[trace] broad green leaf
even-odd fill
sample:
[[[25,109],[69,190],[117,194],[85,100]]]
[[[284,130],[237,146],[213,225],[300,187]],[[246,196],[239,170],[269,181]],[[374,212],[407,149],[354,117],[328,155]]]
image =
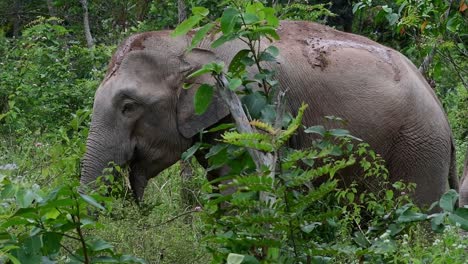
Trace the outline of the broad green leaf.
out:
[[[203,18],[202,16],[198,15],[194,15],[190,17],[177,26],[171,34],[172,37],[183,35],[185,34],[196,26]]]
[[[79,194],[82,198],[85,201],[89,204],[101,210],[105,210],[105,208],[100,204],[92,197],[88,195],[80,193]]]
[[[239,16],[240,15],[238,10],[234,8],[229,7],[224,10],[224,11],[220,20],[221,28],[221,32],[222,30],[223,34],[228,34],[232,32]]]
[[[259,14],[263,13],[263,11],[265,7],[264,6],[261,2],[259,2],[255,1],[257,2],[252,2],[247,5],[246,8],[246,13],[249,14]],[[260,17],[261,20],[263,20],[263,17]],[[263,14],[261,15],[265,16]]]
[[[275,122],[276,116],[276,111],[275,106],[268,104],[261,110],[261,116],[260,120],[261,120],[267,123],[272,124]]]
[[[191,50],[199,44],[210,30],[214,27],[214,23],[209,23],[205,25],[198,30],[195,35],[192,39],[191,45],[188,50],[190,51]]]
[[[199,149],[202,144],[201,142],[198,142],[195,144],[182,154],[181,158],[185,161],[192,157],[195,152]]]
[[[305,133],[309,133],[318,134],[322,136],[324,136],[326,132],[325,128],[321,125],[315,125],[317,126],[312,126],[304,130]]]
[[[95,239],[94,239],[87,241],[86,242],[90,250],[97,252],[98,251],[109,250],[113,248],[113,246],[109,243],[99,238]]]
[[[194,97],[194,102],[195,112],[198,116],[199,115],[203,114],[208,108],[212,100],[214,90],[212,86],[207,84],[202,84],[198,89]]]
[[[205,17],[209,14],[209,10],[207,8],[203,7],[193,7],[192,9],[192,13],[195,15],[199,15]]]
[[[249,55],[250,51],[251,50],[245,49],[238,51],[237,53],[233,58],[230,63],[228,69],[229,72],[235,73],[242,72],[244,69],[245,71],[246,66],[243,62],[243,59]]]
[[[32,236],[34,237],[29,237],[24,240],[21,244],[20,248],[16,249],[12,252],[15,257],[23,264],[36,264],[41,263],[41,249],[42,245],[40,236]]]
[[[257,15],[248,13],[246,14],[245,14],[243,18],[245,19],[243,21],[248,25],[256,23],[260,21],[259,17]]]
[[[273,46],[269,46],[265,51],[269,53],[274,57],[277,57],[279,54],[279,49],[275,46],[271,45]]]
[[[42,235],[43,245],[43,249],[45,254],[49,255],[53,255],[59,252],[61,248],[61,245],[62,235],[54,232],[47,232]]]
[[[258,91],[253,93],[245,96],[241,99],[242,105],[246,108],[247,112],[247,116],[248,115],[254,119],[259,119],[261,116],[261,112],[267,104],[267,100],[265,96],[261,95]]]
[[[365,236],[362,232],[356,231],[354,234],[353,238],[352,238],[354,242],[363,248],[367,248],[369,246],[369,242]]]
[[[244,259],[244,255],[242,255],[234,253],[229,253],[228,257],[227,258],[227,264],[240,264],[242,263]]]
[[[445,227],[443,223],[444,219],[445,219],[446,213],[439,213],[434,216],[434,215],[429,216],[431,217],[431,226],[432,230],[438,233],[441,233],[443,230],[444,232]]]
[[[265,27],[260,27],[252,32],[256,33],[260,33],[266,35],[268,37],[270,37],[275,40],[279,40],[280,38],[275,29],[275,28],[268,26],[263,26]]]
[[[454,208],[458,198],[458,193],[454,190],[452,189],[443,194],[439,201],[439,205],[444,211],[449,212],[453,212],[454,210]]]
[[[13,226],[24,226],[30,224],[30,221],[24,218],[16,217],[11,217],[13,218],[9,218],[7,221],[1,220],[4,221],[0,226],[3,228],[7,228]]]
[[[20,188],[16,194],[16,199],[17,203],[20,208],[25,208],[30,206],[36,197],[36,195],[31,189],[21,188]]]
[[[466,231],[468,231],[468,219],[466,211],[465,213],[461,214],[457,214],[451,213],[448,215],[448,219],[453,223],[459,224],[462,229]],[[464,208],[457,208],[460,209],[466,209]]]
[[[206,159],[208,159],[213,156],[217,155],[220,151],[224,150],[229,146],[225,144],[217,144],[212,147],[211,147],[209,151],[205,156]]]
[[[265,18],[270,26],[277,27],[279,26],[279,20],[277,16],[276,17],[274,8],[268,7],[267,7],[263,9],[265,16]]]
[[[313,222],[313,223],[302,225],[301,226],[301,230],[306,233],[310,233],[311,232],[318,226],[322,225],[322,223],[320,222]]]
[[[260,264],[260,262],[253,256],[249,255],[245,255],[243,260],[242,264]]]
[[[234,78],[230,80],[229,79],[228,87],[230,90],[235,91],[238,87],[242,85],[242,80],[238,78]]]
[[[59,211],[55,208],[51,208],[49,209],[43,214],[43,218],[46,219],[55,219],[60,215],[60,211]]]
[[[211,45],[212,48],[217,48],[224,44],[225,43],[234,39],[237,38],[237,35],[233,33],[231,33],[229,34],[220,36],[219,38],[214,41]]]
[[[407,210],[399,216],[397,220],[398,223],[404,223],[417,221],[421,221],[426,220],[428,216],[425,214],[414,212],[410,210]]]

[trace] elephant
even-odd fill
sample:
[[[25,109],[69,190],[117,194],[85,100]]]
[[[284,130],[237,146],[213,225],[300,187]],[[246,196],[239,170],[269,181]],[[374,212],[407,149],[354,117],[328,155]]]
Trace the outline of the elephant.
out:
[[[460,184],[459,195],[460,195],[459,202],[459,206],[462,207],[468,205],[468,150],[467,150],[464,164],[464,168],[463,173]]]
[[[412,62],[399,52],[358,35],[338,31],[324,25],[301,21],[281,21],[278,31],[280,39],[273,44],[281,50],[276,62],[270,64],[276,71],[281,89],[288,91],[287,109],[294,114],[303,102],[310,104],[303,117],[304,126],[310,126],[324,123],[324,116],[336,116],[347,120],[347,128],[351,134],[364,140],[385,160],[391,181],[401,180],[418,184],[413,197],[417,204],[429,205],[443,194],[448,187],[458,189],[458,179],[455,172],[455,152],[450,127],[445,114],[434,92]],[[215,60],[224,61],[227,65],[238,51],[247,47],[238,39],[215,49],[211,48],[212,38],[207,38],[191,51],[186,51],[195,32],[190,32],[185,36],[171,37],[171,30],[136,33],[126,39],[118,48],[111,60],[106,75],[95,93],[92,118],[84,156],[82,160],[81,185],[88,185],[96,179],[109,162],[128,165],[130,169],[129,179],[132,190],[137,200],[142,199],[145,187],[150,179],[166,168],[178,161],[183,153],[200,139],[199,133],[204,129],[214,126],[229,118],[230,114],[219,96],[215,95],[207,111],[200,115],[194,113],[193,98],[196,90],[201,83],[214,83],[211,76],[205,75],[190,79],[186,77],[205,64]],[[307,148],[314,139],[310,134],[298,133],[291,141],[291,148]],[[194,84],[191,89],[182,89],[184,83]],[[269,45],[268,40],[264,40],[262,45]]]

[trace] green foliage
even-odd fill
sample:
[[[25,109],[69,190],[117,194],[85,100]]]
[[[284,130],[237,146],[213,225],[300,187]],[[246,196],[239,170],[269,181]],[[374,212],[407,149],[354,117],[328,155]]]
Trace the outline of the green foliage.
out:
[[[6,132],[24,134],[54,130],[60,126],[65,125],[74,113],[83,108],[92,104],[92,98],[110,54],[111,49],[106,46],[97,46],[93,51],[82,47],[77,43],[66,40],[69,32],[66,28],[60,25],[57,20],[40,18],[32,24],[23,32],[23,36],[17,41],[7,41],[2,62],[0,66],[0,99],[1,107],[0,120],[3,124],[1,129],[2,133]]]
[[[85,230],[99,228],[99,224],[87,215],[89,205],[101,210],[106,210],[101,203],[106,201],[105,197],[94,195],[86,195],[77,192],[77,184],[65,185],[49,190],[42,189],[37,185],[28,186],[20,185],[2,176],[0,193],[3,204],[1,212],[2,223],[0,227],[1,241],[0,261],[4,262],[8,259],[14,263],[40,263],[64,260],[68,263],[94,263],[108,261],[115,263],[145,263],[142,260],[128,255],[121,255],[114,252],[112,245],[97,237],[85,236]],[[60,250],[65,250],[67,254],[61,255]]]
[[[449,190],[437,204],[445,211],[430,215],[425,214],[412,204],[406,193],[412,191],[415,186],[397,182],[391,185],[387,182],[387,172],[380,157],[370,150],[366,144],[354,146],[350,140],[361,140],[352,136],[344,129],[326,129],[322,126],[316,126],[305,129],[304,133],[312,133],[321,137],[308,149],[296,150],[285,147],[289,138],[301,128],[301,121],[306,105],[299,109],[297,117],[284,122],[276,121],[277,109],[282,99],[277,97],[279,89],[278,83],[274,81],[274,71],[264,68],[265,62],[274,61],[280,52],[272,45],[262,51],[260,44],[262,39],[277,40],[277,35],[271,31],[278,25],[273,13],[259,2],[244,2],[232,1],[212,28],[219,33],[211,46],[215,48],[237,38],[246,44],[246,49],[240,50],[234,57],[225,74],[217,63],[207,64],[190,77],[211,73],[217,81],[217,89],[233,90],[243,95],[241,101],[254,130],[250,133],[240,133],[234,130],[225,132],[222,136],[222,143],[211,147],[206,155],[212,170],[226,165],[231,169],[227,175],[206,185],[205,210],[206,240],[213,259],[212,263],[324,263],[342,258],[381,263],[391,261],[391,254],[397,253],[397,240],[415,227],[415,223],[431,219],[433,230],[442,232],[447,220],[466,229],[466,208],[454,209],[457,193]],[[252,162],[251,149],[278,157],[274,166]],[[346,169],[352,166],[361,168],[363,182],[355,183],[345,179],[339,186],[338,176],[347,176]],[[187,32],[204,18],[196,13],[175,30],[176,34]],[[195,107],[205,108],[212,96],[211,91],[204,101],[195,99]],[[251,80],[245,71],[249,66],[256,66],[259,73]],[[205,146],[199,144],[184,154],[186,158]],[[204,26],[203,34],[210,33]],[[362,185],[368,185],[367,191],[363,189]],[[201,33],[195,41],[201,41]],[[247,86],[252,83],[259,87]]]

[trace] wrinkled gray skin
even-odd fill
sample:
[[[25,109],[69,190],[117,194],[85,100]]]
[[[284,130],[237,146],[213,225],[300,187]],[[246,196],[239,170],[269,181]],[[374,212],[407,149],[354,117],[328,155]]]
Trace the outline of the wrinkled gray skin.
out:
[[[386,161],[392,180],[403,180],[417,183],[417,188],[414,197],[419,204],[427,205],[438,199],[448,187],[447,183],[458,190],[458,181],[455,175],[455,160],[450,128],[440,104],[434,93],[415,67],[409,60],[398,52],[362,37],[337,31],[321,25],[304,22],[282,22],[279,32],[281,40],[274,44],[282,51],[276,67],[282,89],[288,89],[290,111],[295,112],[303,101],[309,104],[303,119],[306,126],[317,125],[325,122],[323,117],[329,115],[341,117],[348,121],[348,128],[352,134],[368,142]],[[96,92],[91,126],[84,158],[81,182],[84,186],[95,180],[110,161],[130,165],[130,182],[136,197],[141,199],[148,180],[180,159],[180,155],[199,138],[197,133],[203,129],[216,124],[229,113],[216,98],[207,112],[200,117],[193,113],[193,96],[198,83],[212,82],[210,75],[187,81],[186,76],[204,64],[216,59],[226,61],[226,66],[237,51],[246,47],[240,42],[231,43],[216,50],[210,50],[208,41],[201,44],[190,53],[183,52],[190,41],[190,36],[171,38],[169,30],[134,35],[124,42],[113,57],[106,77]],[[299,148],[308,146],[312,139],[310,135],[300,134],[294,138],[292,145]],[[194,82],[194,88],[187,90],[181,89],[184,82]]]
[[[464,166],[464,171],[461,180],[459,194],[460,195],[459,202],[459,206],[462,207],[466,205],[468,205],[468,152],[467,150],[466,154]],[[467,234],[468,236],[468,231]]]

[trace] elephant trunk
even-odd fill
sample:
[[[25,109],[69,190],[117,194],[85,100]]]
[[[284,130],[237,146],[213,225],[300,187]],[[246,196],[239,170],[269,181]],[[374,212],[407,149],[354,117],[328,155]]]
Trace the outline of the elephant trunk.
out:
[[[93,188],[97,187],[93,183],[98,177],[102,175],[103,170],[108,166],[109,162],[113,161],[117,163],[122,159],[116,158],[115,151],[115,147],[109,144],[109,139],[103,137],[104,133],[99,133],[95,131],[98,131],[92,128],[89,133],[86,146],[87,149],[82,161],[80,184],[82,187],[87,186]]]

